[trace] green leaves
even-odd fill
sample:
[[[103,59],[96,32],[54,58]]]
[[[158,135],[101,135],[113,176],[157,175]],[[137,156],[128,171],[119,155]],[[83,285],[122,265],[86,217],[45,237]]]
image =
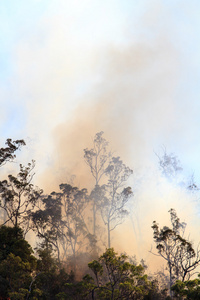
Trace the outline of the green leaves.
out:
[[[148,293],[149,289],[149,283],[145,274],[144,276],[144,268],[140,265],[136,266],[128,262],[128,258],[125,254],[117,255],[113,248],[109,248],[102,256],[100,256],[98,260],[95,260],[88,264],[89,267],[95,276],[95,280],[88,275],[83,278],[83,282],[85,282],[86,289],[90,292],[93,297],[92,299],[142,299]],[[94,298],[96,294],[96,298]]]
[[[33,252],[31,247],[28,243],[23,237],[23,233],[21,229],[17,227],[11,227],[1,226],[0,229],[0,284],[1,296],[8,297],[8,296],[12,299],[24,299],[28,293],[29,286],[31,282],[32,278],[32,274],[36,268],[36,258],[32,254]]]
[[[96,277],[96,278],[100,275],[102,275],[103,271],[103,267],[100,263],[99,261],[95,260],[91,262],[88,264],[88,267],[92,270]]]
[[[188,300],[199,299],[200,297],[200,273],[197,278],[193,280],[189,280],[185,282],[183,282],[179,280],[173,285],[172,289],[177,297],[182,297],[182,299],[190,299]]]

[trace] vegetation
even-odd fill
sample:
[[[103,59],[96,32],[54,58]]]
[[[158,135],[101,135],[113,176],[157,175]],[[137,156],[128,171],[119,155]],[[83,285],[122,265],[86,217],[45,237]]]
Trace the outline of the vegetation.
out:
[[[0,166],[4,165],[5,163],[9,161],[13,161],[15,157],[16,157],[15,152],[21,148],[21,146],[24,146],[25,144],[24,140],[20,140],[12,141],[12,139],[7,139],[6,142],[6,147],[4,148],[0,148]]]
[[[191,280],[190,280],[183,282],[180,280],[177,281],[172,288],[173,291],[175,295],[178,299],[191,299],[189,300],[196,299],[200,299],[200,275],[199,273],[198,278]]]
[[[128,257],[124,254],[119,255],[119,256],[115,253],[113,248],[109,248],[102,256],[100,256],[98,260],[95,260],[88,264],[89,267],[92,271],[94,277],[87,275],[83,278],[85,285],[87,295],[90,294],[92,299],[144,299],[149,292],[150,286],[146,275],[144,275],[144,269],[141,264],[137,266],[132,264],[127,261]]]
[[[124,253],[118,254],[111,246],[112,242],[111,233],[124,222],[129,212],[129,202],[133,195],[132,189],[127,184],[133,172],[118,156],[113,156],[108,147],[108,143],[101,132],[96,134],[93,140],[93,147],[84,149],[84,159],[90,169],[94,182],[92,190],[88,192],[86,188],[80,188],[67,183],[60,184],[60,190],[46,195],[41,189],[33,185],[32,181],[34,174],[35,161],[33,161],[26,166],[21,165],[18,175],[9,174],[7,179],[0,181],[0,212],[3,216],[0,226],[0,299],[40,299],[44,300],[59,299],[100,299],[137,299],[141,300],[150,299],[154,300],[175,299],[200,299],[200,279],[192,277],[200,262],[200,251],[194,249],[193,243],[184,236],[186,227],[186,223],[180,221],[175,210],[170,208],[171,227],[165,226],[160,228],[156,221],[153,222],[153,238],[156,245],[157,253],[152,253],[163,258],[168,270],[169,275],[159,272],[154,275],[147,275],[148,269],[143,260],[139,264]],[[165,150],[164,156],[159,158],[159,164],[163,174],[171,181],[183,170],[175,155],[168,155]],[[7,162],[12,162],[15,158],[15,152],[26,143],[22,140],[13,141],[8,139],[5,148],[0,148],[0,165],[3,166]],[[34,250],[25,238],[29,231],[37,237],[37,246]],[[199,190],[192,180],[190,185],[185,185],[188,190],[193,192]]]
[[[152,226],[154,233],[154,242],[155,240],[157,250],[159,255],[166,260],[169,272],[169,278],[170,294],[172,297],[172,286],[177,280],[181,280],[183,282],[191,277],[191,273],[196,269],[200,262],[200,250],[195,251],[193,247],[192,242],[184,238],[184,234],[186,225],[184,222],[180,222],[175,210],[171,208],[170,212],[172,228],[165,226],[160,230],[158,224],[154,221]]]
[[[42,193],[42,190],[38,188],[33,186],[31,182],[33,177],[32,171],[35,165],[34,161],[30,162],[26,168],[20,164],[20,170],[17,176],[9,175],[7,180],[0,181],[0,194],[1,192],[0,207],[5,211],[4,218],[4,224],[10,222],[14,227],[21,226],[24,230],[25,235],[30,229],[30,215],[36,206],[39,200]]]
[[[93,235],[96,240],[97,238],[97,231],[99,227],[97,223],[98,213],[101,215],[103,222],[106,227],[107,233],[107,245],[109,249],[111,246],[111,232],[119,225],[123,222],[124,218],[128,213],[128,210],[126,208],[126,204],[130,198],[133,194],[131,187],[124,187],[124,185],[127,181],[130,176],[133,172],[130,168],[126,166],[120,158],[121,157],[113,157],[111,151],[108,151],[108,143],[103,136],[103,131],[95,135],[93,142],[93,148],[89,150],[84,148],[84,156],[86,163],[90,166],[91,173],[95,180],[95,184],[94,188],[91,193],[90,197],[92,201],[93,219]]]

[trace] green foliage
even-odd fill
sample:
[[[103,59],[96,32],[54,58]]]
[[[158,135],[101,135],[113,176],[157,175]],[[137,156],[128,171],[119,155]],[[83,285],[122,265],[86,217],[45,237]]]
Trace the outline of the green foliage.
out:
[[[108,150],[108,143],[103,136],[103,131],[95,135],[91,149],[84,149],[84,158],[94,179],[94,186],[89,196],[87,190],[78,188],[66,183],[60,185],[59,193],[53,192],[49,195],[42,195],[42,191],[32,184],[34,161],[25,166],[21,165],[17,176],[10,174],[7,180],[0,181],[0,208],[5,212],[4,224],[12,224],[13,228],[5,226],[0,226],[0,298],[7,299],[45,300],[114,299],[126,300],[127,299],[152,300],[171,299],[167,294],[166,289],[160,287],[157,279],[150,281],[144,273],[145,269],[144,262],[139,265],[133,262],[124,254],[118,255],[111,246],[111,232],[123,222],[128,213],[126,204],[133,194],[131,187],[127,187],[126,183],[133,171],[123,163],[120,157],[114,157]],[[170,274],[170,286],[175,296],[181,299],[200,299],[200,279],[190,280],[190,275],[200,262],[199,251],[195,251],[191,242],[184,238],[185,223],[181,222],[174,209],[170,209],[171,227],[160,228],[157,223],[153,222],[154,241],[159,255],[166,260]],[[182,169],[178,160],[173,154],[167,155],[165,151],[163,158],[159,158],[163,174],[171,180],[174,180]],[[8,139],[6,148],[0,148],[0,166],[15,158],[15,152],[26,143],[22,140],[13,141]],[[106,227],[108,238],[108,249],[97,259],[97,239],[103,222]],[[36,259],[30,246],[24,238],[29,229],[34,229],[40,241]],[[88,265],[90,272],[83,277],[82,281],[77,281],[85,271],[82,264],[94,258]],[[197,189],[193,181],[188,189]],[[92,219],[88,217],[88,210],[92,210]],[[70,273],[69,269],[75,271]]]
[[[0,262],[6,259],[8,255],[12,253],[16,256],[20,257],[24,262],[28,262],[34,266],[36,261],[33,255],[32,256],[33,251],[31,247],[27,241],[23,238],[23,232],[21,228],[17,227],[13,227],[1,226],[0,229]]]
[[[44,249],[41,248],[37,250],[37,255],[38,253],[39,259],[37,261],[37,270],[40,272],[55,272],[56,268],[57,268],[57,264],[55,259],[52,254],[52,250],[48,248],[44,248]]]
[[[73,274],[68,275],[64,269],[58,269],[60,268],[53,269],[53,268],[48,271],[44,271],[40,273],[39,274],[36,279],[33,285],[33,291],[34,293],[36,288],[39,290],[41,294],[40,299],[48,299],[46,300],[53,299],[61,299],[66,295],[67,295],[65,299],[70,299],[70,295],[74,293],[73,286],[74,278]]]
[[[16,299],[30,299],[34,300],[39,299],[43,300],[68,299],[77,299],[75,297],[80,289],[80,287],[75,288],[74,278],[73,274],[67,274],[65,270],[61,267],[54,258],[51,249],[48,248],[38,249],[37,253],[39,257],[38,260],[32,255],[32,250],[29,244],[24,239],[22,230],[17,227],[9,228],[11,227],[1,226],[0,229],[0,296],[5,298]]]
[[[33,252],[30,245],[25,241],[23,237],[23,233],[21,229],[17,227],[12,228],[4,226],[0,226],[0,282],[1,294],[5,297],[10,297],[10,299],[25,299],[24,297],[28,294],[28,290],[32,279],[32,273],[36,267],[36,259],[32,254]]]
[[[94,275],[94,278],[88,275],[83,278],[83,284],[85,288],[85,295],[91,294],[92,299],[145,299],[144,297],[148,294],[150,286],[149,282],[146,275],[144,275],[144,268],[140,265],[136,266],[128,262],[128,258],[126,255],[122,254],[118,256],[117,253],[115,253],[113,248],[109,248],[98,260],[95,260],[88,264],[90,269]]]
[[[176,297],[180,297],[182,299],[187,299],[191,300],[196,299],[194,300],[200,299],[200,273],[197,278],[193,280],[190,280],[183,282],[179,280],[173,285],[172,289],[174,292]]]
[[[9,295],[10,299],[13,300],[22,300],[26,299],[26,298],[28,294],[28,290],[26,289],[20,288],[18,292],[10,292]]]

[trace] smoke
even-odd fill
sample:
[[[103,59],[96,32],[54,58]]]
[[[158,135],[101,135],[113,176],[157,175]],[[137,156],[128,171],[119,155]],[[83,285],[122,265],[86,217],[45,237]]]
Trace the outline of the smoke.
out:
[[[100,131],[104,131],[111,148],[115,153],[125,159],[127,164],[131,164],[132,168],[144,165],[152,154],[154,145],[158,143],[159,139],[162,143],[162,135],[167,140],[173,130],[175,90],[178,67],[176,63],[176,52],[174,53],[166,40],[166,47],[163,47],[162,41],[156,41],[153,49],[147,45],[130,45],[123,50],[119,50],[113,47],[105,54],[105,63],[101,75],[101,81],[92,88],[90,93],[86,93],[77,107],[72,113],[71,118],[55,127],[53,131],[53,135],[55,143],[55,160],[53,168],[60,170],[61,164],[64,171],[68,169],[69,173],[78,175],[78,181],[86,184],[85,179],[84,181],[86,170],[83,165],[83,149],[90,146],[95,133]],[[172,124],[171,128],[168,124]]]
[[[111,1],[109,4],[89,1],[80,2],[78,6],[69,1],[60,1],[56,3],[52,1],[42,16],[36,20],[34,29],[29,36],[25,29],[24,35],[15,46],[13,57],[14,63],[14,71],[12,79],[12,95],[17,94],[18,107],[21,103],[26,121],[18,130],[17,134],[21,133],[28,142],[27,160],[33,157],[37,162],[38,184],[42,185],[45,189],[56,188],[60,182],[68,179],[72,174],[76,174],[77,184],[87,185],[86,170],[83,160],[83,149],[90,146],[92,138],[96,132],[104,131],[107,139],[110,143],[111,149],[133,168],[151,163],[154,149],[162,144],[172,144],[176,130],[177,112],[177,92],[181,68],[179,58],[179,49],[175,46],[172,34],[172,16],[170,10],[166,11],[162,1],[151,1],[141,13],[137,7],[135,12],[132,5],[128,15],[121,8],[120,2]]]
[[[75,182],[79,187],[86,187],[90,190],[95,185],[88,167],[85,163],[83,157],[83,149],[92,147],[92,140],[96,132],[104,131],[105,138],[109,141],[109,145],[115,155],[120,155],[124,162],[135,171],[135,175],[130,179],[130,184],[135,192],[129,208],[131,212],[129,219],[123,225],[118,227],[112,237],[112,244],[120,251],[125,251],[130,254],[135,253],[138,258],[144,258],[154,271],[165,264],[149,252],[153,244],[152,222],[156,220],[161,226],[170,225],[170,219],[168,211],[172,208],[176,209],[178,216],[188,224],[186,236],[193,232],[192,239],[198,241],[198,234],[194,230],[198,220],[196,209],[195,196],[190,194],[180,186],[174,185],[163,179],[157,169],[158,162],[153,150],[164,143],[170,143],[176,127],[177,112],[176,107],[176,88],[179,83],[179,65],[177,61],[177,53],[168,40],[158,38],[154,40],[154,45],[142,44],[135,44],[119,49],[112,46],[105,54],[105,62],[102,68],[101,79],[82,99],[80,103],[74,111],[71,118],[55,127],[53,133],[54,143],[54,163],[46,174],[52,174],[52,178],[46,175],[47,181],[43,181],[47,187],[51,178],[51,186],[67,181],[71,174],[76,175]],[[139,170],[142,179],[139,184],[137,176]],[[56,176],[54,170],[59,172]]]
[[[34,158],[37,164],[35,183],[49,193],[58,189],[59,184],[72,181],[81,188],[85,187],[90,190],[94,184],[88,167],[83,160],[83,149],[92,147],[92,139],[97,132],[103,131],[115,156],[120,156],[124,163],[134,170],[134,176],[130,184],[134,192],[134,197],[130,205],[132,213],[129,220],[123,227],[119,227],[112,243],[119,249],[146,258],[152,241],[152,233],[151,226],[154,219],[163,224],[169,222],[168,210],[173,207],[184,221],[196,224],[195,206],[191,197],[179,187],[173,187],[164,180],[159,181],[160,174],[156,170],[157,161],[154,152],[163,144],[173,150],[181,149],[186,157],[188,146],[183,133],[189,131],[188,124],[192,120],[190,106],[180,90],[185,83],[182,73],[184,66],[178,27],[173,18],[174,12],[182,7],[182,1],[169,7],[159,0],[142,2],[145,8],[132,7],[127,14],[123,14],[119,1],[52,1],[40,17],[34,20],[35,27],[31,34],[20,27],[20,38],[13,51],[13,72],[10,79],[11,92],[0,91],[9,101],[14,111],[16,101],[18,105],[19,118],[24,120],[14,132],[17,137],[28,140],[27,148],[21,152],[24,162]],[[187,125],[183,114],[184,108],[187,108]],[[138,174],[143,177],[138,183]],[[191,129],[195,129],[195,124],[191,123]],[[183,150],[178,144],[187,146]],[[12,130],[6,132],[11,134]]]

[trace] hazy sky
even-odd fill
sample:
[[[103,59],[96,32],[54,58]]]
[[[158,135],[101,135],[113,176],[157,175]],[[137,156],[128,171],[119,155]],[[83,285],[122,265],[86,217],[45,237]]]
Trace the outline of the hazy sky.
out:
[[[77,156],[87,146],[96,132],[103,130],[108,140],[113,141],[112,147],[122,155],[126,156],[129,163],[133,157],[133,164],[137,161],[147,161],[151,159],[154,151],[159,151],[163,144],[171,152],[175,152],[189,171],[193,171],[200,180],[199,154],[200,150],[200,116],[199,86],[200,74],[200,2],[196,0],[187,1],[183,0],[70,0],[30,0],[6,1],[0,0],[0,100],[1,106],[0,119],[1,145],[8,138],[24,138],[27,142],[26,157],[36,159],[39,169],[50,165],[59,168],[58,159],[67,160],[63,153],[69,156],[77,149]],[[62,162],[67,169],[67,162]],[[73,161],[80,159],[74,156]],[[70,165],[70,173],[74,166]]]
[[[33,159],[37,160],[35,182],[49,193],[73,174],[77,176],[77,185],[86,188],[91,181],[89,171],[83,161],[83,149],[91,146],[92,138],[97,132],[104,131],[112,149],[118,155],[133,169],[147,168],[158,162],[154,152],[160,153],[164,144],[168,152],[174,152],[179,158],[189,175],[194,172],[198,184],[200,185],[200,47],[200,0],[46,0],[0,0],[0,133],[1,148],[7,138],[24,139],[27,144],[17,156],[19,162],[25,163]],[[151,223],[154,219],[161,221],[168,217],[168,210],[172,207],[177,209],[184,221],[189,219],[196,223],[190,197],[181,190],[162,182],[157,183],[145,170],[141,191],[135,197],[138,208],[133,224],[136,233],[139,232],[138,241],[125,237],[124,232],[118,240],[119,244],[123,237],[122,245],[129,241],[128,247],[141,254],[140,245],[143,245],[145,259],[152,243]],[[133,230],[131,225],[128,230]]]

